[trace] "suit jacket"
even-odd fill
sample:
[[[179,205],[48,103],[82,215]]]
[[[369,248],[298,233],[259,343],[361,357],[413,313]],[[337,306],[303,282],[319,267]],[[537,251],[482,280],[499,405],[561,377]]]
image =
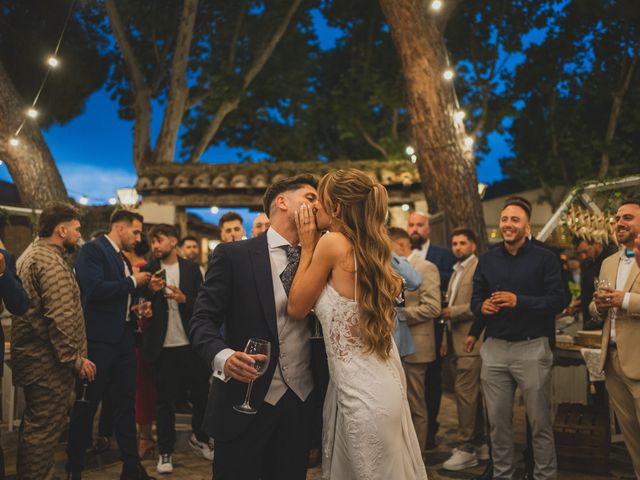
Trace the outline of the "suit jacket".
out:
[[[216,355],[226,348],[242,351],[250,338],[261,338],[271,342],[271,360],[265,373],[254,382],[251,398],[252,407],[260,409],[269,388],[280,353],[279,346],[274,294],[267,238],[266,234],[244,241],[219,244],[210,257],[206,276],[198,294],[190,327],[189,335],[192,346],[210,368]],[[235,438],[249,427],[255,416],[235,412],[231,407],[243,399],[247,388],[246,384],[231,380],[225,383],[214,377],[208,400],[203,427],[208,434],[222,441]]]
[[[125,276],[124,261],[105,236],[101,236],[94,240],[85,244],[79,251],[75,264],[76,275],[81,291],[81,296],[85,317],[87,340],[114,344],[119,342],[126,328],[133,328],[132,322],[126,322],[128,314],[127,307],[129,296],[135,292],[135,287],[133,279]]]
[[[453,345],[452,344],[453,353],[457,356],[475,356],[479,355],[479,351],[482,341],[477,342],[472,352],[468,353],[464,351],[464,342],[474,321],[475,317],[471,310],[471,299],[473,291],[473,278],[476,267],[478,263],[478,256],[472,255],[462,271],[460,280],[459,280],[455,297],[449,303],[449,307],[451,311],[451,330]],[[451,298],[452,283],[450,283],[447,290],[448,297]]]
[[[435,245],[431,243],[427,252],[426,260],[434,264],[438,269],[440,276],[440,285],[442,290],[446,292],[453,271],[453,267],[457,261],[450,249]]]
[[[640,267],[634,262],[623,290],[625,292],[630,292],[629,310],[618,309],[615,322],[616,340],[620,365],[623,372],[628,378],[636,381],[640,380],[640,329]],[[593,318],[600,322],[604,321],[602,340],[602,347],[600,370],[604,370],[610,339],[611,323],[608,315],[601,315],[597,310],[593,301],[590,305],[590,310]],[[620,257],[618,252],[606,258],[602,264],[599,279],[608,280],[614,285],[616,284],[617,274]]]
[[[147,362],[154,362],[161,353],[164,343],[168,326],[169,308],[167,300],[161,291],[153,293],[147,291],[152,303],[153,316],[146,324],[143,335],[142,348],[142,355]],[[202,277],[199,266],[195,263],[178,257],[179,271],[179,289],[185,294],[186,302],[178,304],[180,316],[185,333],[188,335],[190,322],[199,288],[202,283]],[[140,271],[155,272],[161,268],[160,260],[155,259],[142,267]]]
[[[408,363],[428,363],[434,361],[437,353],[435,344],[434,321],[440,315],[441,309],[440,277],[437,267],[430,262],[414,256],[410,261],[411,266],[422,275],[422,282],[418,290],[412,292],[408,290],[405,294],[405,303],[404,312],[416,350],[415,354],[407,355],[403,360]]]
[[[29,300],[20,280],[16,274],[16,264],[14,256],[5,250],[0,249],[5,258],[5,270],[0,279],[0,301],[9,312],[14,315],[22,315],[29,309]],[[4,364],[4,348],[5,338],[3,329],[0,326],[0,367]],[[0,368],[0,376],[2,376],[2,369]]]

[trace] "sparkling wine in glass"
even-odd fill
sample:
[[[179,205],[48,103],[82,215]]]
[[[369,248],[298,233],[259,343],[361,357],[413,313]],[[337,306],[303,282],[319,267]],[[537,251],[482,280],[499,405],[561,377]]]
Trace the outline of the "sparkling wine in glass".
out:
[[[142,333],[143,329],[144,319],[144,312],[147,300],[145,297],[137,297],[134,304],[131,309],[134,313],[136,317],[136,323],[137,327],[136,329],[136,333]]]
[[[89,402],[86,397],[86,394],[89,383],[87,379],[83,379],[82,384],[82,393],[81,397],[76,399],[76,403],[84,403],[88,404]]]
[[[262,376],[267,370],[270,360],[270,352],[271,346],[269,341],[260,339],[253,338],[248,340],[247,344],[244,350],[245,354],[252,356],[255,361],[253,368],[255,368],[257,372],[257,377]],[[252,389],[253,381],[249,381],[247,390],[243,404],[233,406],[233,409],[239,412],[246,414],[256,414],[257,410],[251,406],[249,401]]]

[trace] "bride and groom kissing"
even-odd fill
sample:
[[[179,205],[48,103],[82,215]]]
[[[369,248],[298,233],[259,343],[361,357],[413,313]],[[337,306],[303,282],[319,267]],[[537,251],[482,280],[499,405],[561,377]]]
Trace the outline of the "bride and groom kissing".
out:
[[[396,347],[392,338],[396,300],[401,290],[401,279],[392,271],[390,246],[386,226],[388,196],[384,187],[357,169],[343,169],[326,174],[319,183],[312,175],[302,174],[276,182],[267,189],[263,202],[272,226],[265,234],[249,240],[219,245],[211,256],[206,277],[198,295],[190,327],[191,344],[214,372],[203,429],[215,439],[213,470],[215,480],[302,480],[306,479],[312,392],[314,388],[309,324],[304,318],[313,309],[323,328],[330,379],[324,404],[322,463],[323,478],[336,480],[400,478],[406,480],[427,478],[407,402],[404,374]],[[268,341],[271,356],[243,352],[250,338]],[[248,389],[254,414],[242,412]]]

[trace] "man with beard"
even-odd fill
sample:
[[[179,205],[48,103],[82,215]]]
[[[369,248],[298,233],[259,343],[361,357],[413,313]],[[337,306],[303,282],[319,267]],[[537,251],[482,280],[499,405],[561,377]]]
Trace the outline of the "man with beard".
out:
[[[600,322],[604,321],[600,369],[605,371],[605,385],[633,463],[636,476],[640,479],[640,351],[638,347],[640,343],[640,269],[634,260],[634,242],[640,233],[640,199],[629,199],[623,201],[616,214],[616,240],[621,247],[618,252],[606,258],[602,265],[599,278],[601,282],[609,282],[610,288],[599,288],[595,293],[590,307],[593,318]]]
[[[506,202],[500,218],[500,227],[503,243],[481,255],[475,272],[471,308],[476,317],[465,343],[465,351],[471,352],[484,329],[485,341],[479,352],[482,360],[481,381],[490,424],[494,479],[512,479],[515,472],[513,461],[512,412],[515,389],[519,387],[523,394],[526,412],[531,422],[535,463],[534,476],[537,480],[556,479],[557,470],[551,414],[550,382],[553,357],[548,341],[555,315],[563,309],[565,303],[560,264],[553,253],[532,243],[528,238],[530,231],[530,210],[528,204],[513,197]]]
[[[56,204],[43,209],[39,221],[39,236],[19,260],[17,266],[17,273],[29,298],[30,305],[25,314],[14,319],[11,331],[11,362],[14,384],[24,387],[25,407],[18,440],[17,479],[49,479],[54,465],[54,453],[60,432],[65,428],[68,411],[71,405],[74,381],[76,376],[87,381],[93,381],[97,367],[87,359],[87,343],[79,288],[74,275],[67,261],[81,237],[79,215],[76,209],[67,204]]]
[[[150,285],[153,316],[144,329],[142,351],[143,358],[152,365],[157,394],[156,414],[159,456],[157,467],[158,473],[171,473],[173,469],[172,456],[176,442],[175,419],[177,398],[184,382],[190,392],[190,398],[193,404],[192,434],[188,444],[209,460],[213,460],[213,451],[209,444],[209,436],[202,431],[202,425],[208,390],[208,371],[192,349],[187,334],[194,305],[202,279],[198,266],[193,262],[180,258],[177,254],[177,233],[175,227],[165,224],[159,224],[150,229],[149,234],[154,259],[142,269],[151,272],[164,271],[165,281],[155,274]]]
[[[440,287],[442,294],[440,298],[444,299],[453,270],[453,266],[457,261],[449,249],[432,244],[430,240],[430,226],[427,214],[420,212],[412,212],[409,216],[407,230],[410,236],[413,250],[410,258],[417,256],[436,265],[440,275]],[[439,353],[439,348],[442,342],[444,326],[437,318],[434,325],[436,352],[436,359],[428,364],[425,385],[425,393],[428,415],[428,431],[426,445],[426,449],[432,449],[436,447],[435,439],[439,424],[436,419],[439,413],[442,394],[442,359]]]
[[[135,333],[136,322],[131,313],[132,297],[137,288],[146,285],[152,276],[149,272],[135,272],[122,251],[132,251],[141,240],[143,216],[125,209],[113,212],[109,233],[85,244],[81,249],[75,263],[76,273],[81,292],[82,306],[84,310],[89,358],[96,364],[98,374],[90,385],[77,382],[77,395],[86,399],[89,404],[76,402],[72,412],[67,452],[68,458],[66,469],[70,480],[80,479],[84,464],[84,455],[91,439],[91,430],[96,409],[106,390],[111,396],[114,420],[113,425],[123,463],[121,480],[146,480],[150,478],[140,462],[136,440],[136,428],[134,410],[136,382]]]
[[[179,246],[180,256],[185,259],[195,263],[198,265],[203,278],[206,272],[205,269],[201,264],[201,260],[199,243],[196,237],[192,236],[186,236],[180,241]]]

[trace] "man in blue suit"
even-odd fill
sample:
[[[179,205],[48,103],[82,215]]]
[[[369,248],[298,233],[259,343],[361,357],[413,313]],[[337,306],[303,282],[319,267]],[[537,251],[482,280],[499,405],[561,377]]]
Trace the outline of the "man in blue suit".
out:
[[[26,293],[23,288],[20,280],[16,274],[16,265],[14,257],[7,250],[0,249],[0,301],[9,312],[14,315],[22,315],[29,309],[29,300]],[[5,336],[2,328],[0,326],[0,378],[2,375],[2,365],[4,365],[4,348]],[[0,479],[5,479],[4,459],[1,444],[0,447]],[[0,311],[3,309],[0,304]]]
[[[145,272],[133,273],[133,269],[122,252],[132,250],[141,239],[143,216],[123,209],[112,214],[109,233],[85,244],[79,252],[75,265],[85,317],[89,359],[96,364],[97,370],[95,381],[87,385],[79,382],[77,386],[77,398],[82,397],[84,388],[88,405],[76,402],[72,414],[69,434],[67,471],[69,480],[80,479],[84,464],[85,451],[89,446],[94,415],[99,402],[107,390],[112,402],[115,434],[119,445],[123,466],[121,480],[151,480],[140,462],[136,442],[136,429],[134,412],[136,377],[136,366],[134,332],[136,323],[130,312],[135,289],[149,283],[152,274]]]
[[[449,248],[442,247],[432,244],[429,239],[430,227],[428,215],[421,212],[412,212],[409,216],[407,230],[411,238],[413,251],[412,256],[416,255],[436,265],[440,274],[440,287],[443,293],[442,298],[444,299],[456,259]],[[430,363],[427,369],[427,377],[425,383],[428,418],[428,432],[426,446],[427,450],[435,448],[435,438],[439,425],[437,418],[440,407],[442,392],[442,359],[438,353],[435,361]],[[435,325],[435,342],[436,352],[439,352],[445,326],[437,319]]]

